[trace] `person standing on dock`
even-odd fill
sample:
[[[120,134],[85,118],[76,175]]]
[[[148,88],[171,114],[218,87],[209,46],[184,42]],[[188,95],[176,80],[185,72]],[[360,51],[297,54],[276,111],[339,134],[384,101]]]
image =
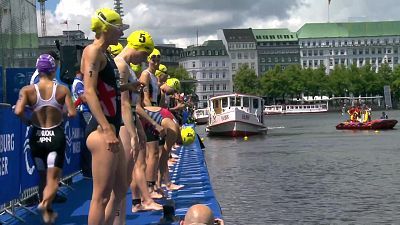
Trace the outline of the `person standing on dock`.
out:
[[[120,86],[118,70],[112,58],[107,51],[109,45],[116,45],[123,33],[129,26],[122,23],[122,19],[116,11],[107,8],[103,8],[96,11],[91,21],[91,30],[95,32],[95,38],[93,42],[84,49],[81,62],[81,71],[84,75],[84,83],[85,87],[84,94],[92,115],[85,132],[86,144],[92,155],[93,190],[88,219],[88,225],[97,225],[112,224],[116,213],[116,205],[119,205],[126,193],[125,189],[127,180],[125,159],[125,155],[120,141],[118,135],[121,123],[121,111],[120,92],[124,88]],[[116,204],[110,204],[110,194],[114,195]]]
[[[137,91],[123,92],[121,95],[121,107],[123,123],[121,127],[120,134],[121,139],[127,161],[128,185],[126,188],[127,191],[130,183],[132,192],[132,212],[151,210],[162,210],[162,205],[158,204],[151,198],[147,188],[145,173],[146,141],[145,133],[136,113],[136,107],[137,103],[140,99],[141,87]],[[143,30],[139,30],[131,33],[127,38],[128,44],[114,59],[119,71],[120,75],[121,84],[125,84],[138,81],[137,76],[129,64],[138,64],[145,61],[154,48],[154,43],[149,33]],[[126,203],[123,201],[120,206],[121,210],[121,215],[125,214],[125,207]],[[121,221],[123,220],[121,216]]]
[[[52,204],[58,188],[58,183],[61,176],[65,155],[66,139],[62,123],[63,121],[63,108],[66,106],[68,116],[72,117],[76,115],[76,111],[72,101],[71,93],[67,87],[57,84],[54,80],[57,66],[54,58],[48,54],[41,54],[37,60],[36,67],[38,72],[39,82],[31,85],[26,86],[21,89],[18,101],[15,108],[15,113],[25,124],[34,126],[29,139],[33,160],[40,176],[41,183],[45,184],[41,201],[37,207],[42,214],[42,218],[45,223],[54,223],[58,214],[52,210]],[[31,119],[25,117],[24,110],[26,105],[32,106],[33,111]]]

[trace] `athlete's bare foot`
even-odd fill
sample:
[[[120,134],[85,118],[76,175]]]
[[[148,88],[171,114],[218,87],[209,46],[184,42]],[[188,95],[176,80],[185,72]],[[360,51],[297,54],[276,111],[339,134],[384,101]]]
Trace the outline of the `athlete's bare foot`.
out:
[[[153,191],[150,193],[150,197],[153,199],[160,199],[164,197],[163,195],[155,191]]]
[[[166,186],[168,190],[173,191],[178,190],[184,187],[184,185],[178,185],[171,182],[170,184]]]
[[[39,204],[37,208],[40,212],[42,215],[42,217],[44,224],[54,224],[57,217],[58,217],[58,213],[55,212],[51,209],[47,209],[41,204]]]
[[[146,211],[151,210],[156,210],[154,211],[162,210],[163,208],[163,206],[153,201],[148,202],[150,203],[143,202],[141,206],[142,206],[142,210]]]

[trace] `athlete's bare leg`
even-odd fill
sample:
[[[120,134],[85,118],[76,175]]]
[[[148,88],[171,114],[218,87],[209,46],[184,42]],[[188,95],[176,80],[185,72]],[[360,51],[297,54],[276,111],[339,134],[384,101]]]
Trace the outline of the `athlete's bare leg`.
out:
[[[151,142],[147,142],[146,147],[147,148],[146,155],[146,178],[148,183],[149,181],[148,187],[150,194],[152,198],[162,198],[162,195],[161,195],[154,191],[154,185],[156,184],[150,184],[155,182],[157,179],[158,168],[159,156],[159,152],[158,141],[159,140]]]
[[[54,223],[56,218],[57,218],[57,213],[52,211],[52,202],[56,194],[58,187],[58,183],[61,175],[62,169],[57,167],[52,167],[54,168],[49,168],[47,169],[46,178],[46,184],[43,193],[43,199],[38,206],[38,208],[41,212],[44,223]]]
[[[106,206],[109,201],[112,189],[114,184],[115,178],[115,174],[117,163],[118,155],[112,152],[106,148],[106,143],[99,131],[95,130],[88,137],[86,142],[88,149],[91,151],[92,157],[93,189],[92,198],[90,205],[88,220],[88,225],[105,225],[105,212]]]

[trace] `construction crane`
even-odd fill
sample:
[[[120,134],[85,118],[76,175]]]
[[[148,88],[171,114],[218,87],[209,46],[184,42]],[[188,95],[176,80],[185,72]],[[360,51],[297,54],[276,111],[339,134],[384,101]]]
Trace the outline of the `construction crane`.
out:
[[[41,24],[41,31],[42,37],[47,35],[46,26],[45,9],[45,2],[48,0],[38,0],[38,1],[40,4],[40,8]]]

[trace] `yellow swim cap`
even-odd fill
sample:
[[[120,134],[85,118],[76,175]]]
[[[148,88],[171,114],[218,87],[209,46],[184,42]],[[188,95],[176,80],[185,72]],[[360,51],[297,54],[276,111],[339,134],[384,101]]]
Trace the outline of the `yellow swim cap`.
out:
[[[166,82],[167,86],[168,86],[172,88],[177,91],[180,90],[180,81],[176,78],[169,78],[169,80],[168,78]]]
[[[189,126],[182,128],[181,133],[182,141],[183,145],[189,145],[193,143],[195,139],[196,134],[193,128]]]
[[[148,56],[147,61],[149,62],[153,56],[157,56],[161,57],[161,54],[159,50],[155,48],[154,48],[150,55]]]
[[[142,68],[140,64],[136,64],[130,63],[130,66],[131,68],[135,73],[140,75],[141,71],[142,73]]]
[[[123,49],[123,47],[121,43],[116,44],[118,45],[109,45],[108,50],[114,57],[118,55]]]
[[[149,54],[153,51],[154,47],[154,43],[152,38],[148,32],[142,30],[138,30],[133,32],[128,36],[127,41],[127,46],[130,48],[135,49],[139,51],[144,51],[148,53]]]
[[[96,11],[95,15],[91,18],[91,30],[97,33],[106,31],[110,26],[114,27],[118,29],[125,30],[129,28],[129,25],[125,24],[122,23],[122,19],[120,15],[115,11],[111,9],[107,8],[103,8],[96,10]]]
[[[161,64],[159,64],[159,67],[157,71],[156,69],[155,76],[158,77],[163,73],[166,73],[167,71],[167,67],[165,65]]]

